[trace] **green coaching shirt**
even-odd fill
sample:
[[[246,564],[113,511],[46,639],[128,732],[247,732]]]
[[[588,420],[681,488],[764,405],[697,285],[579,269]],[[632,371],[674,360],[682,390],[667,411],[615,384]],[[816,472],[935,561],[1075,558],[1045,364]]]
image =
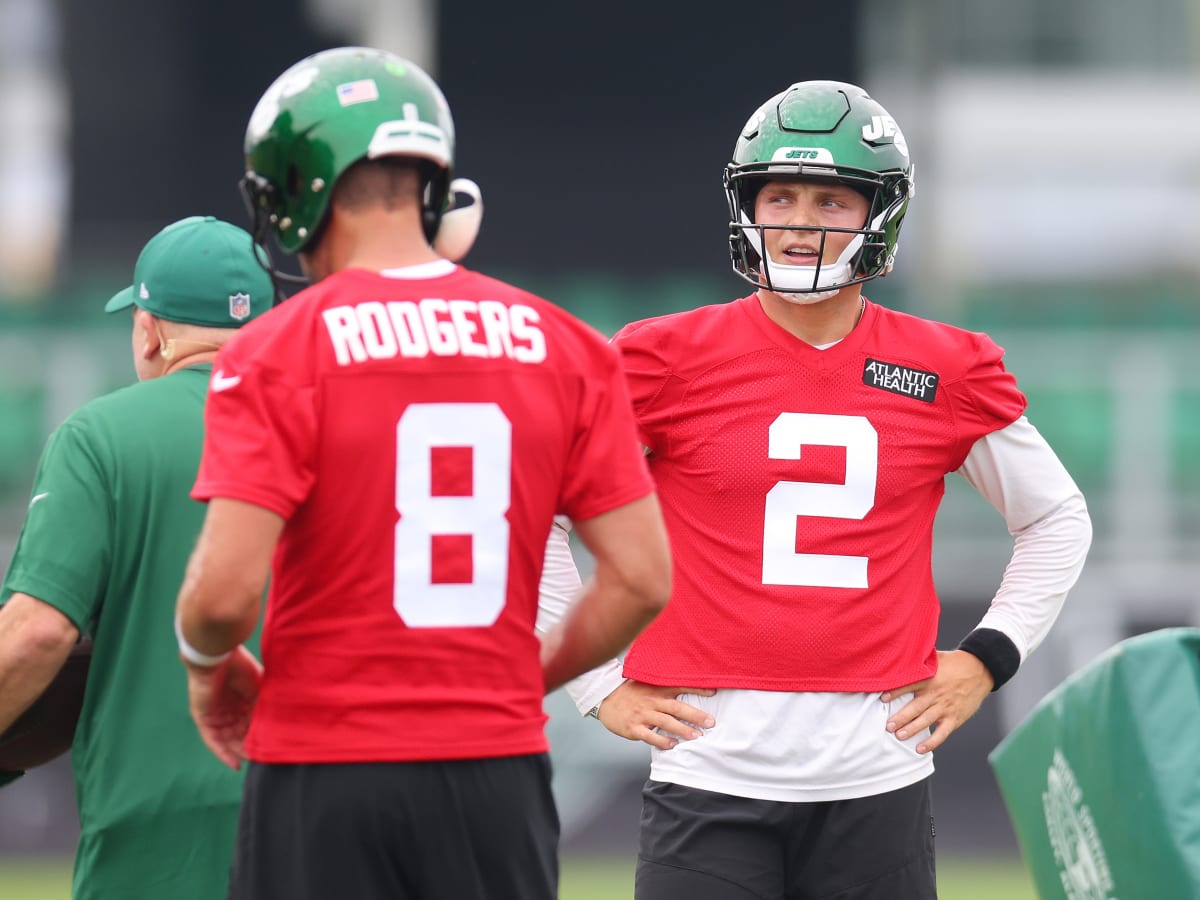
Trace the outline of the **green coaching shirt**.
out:
[[[83,406],[52,434],[41,460],[28,513],[0,598],[22,591],[57,608],[95,641],[88,684],[72,752],[81,827],[74,874],[74,899],[212,900],[225,897],[243,778],[222,765],[203,744],[189,713],[186,679],[172,632],[175,602],[206,508],[189,498],[202,450],[204,404],[212,366],[204,363],[126,387]]]

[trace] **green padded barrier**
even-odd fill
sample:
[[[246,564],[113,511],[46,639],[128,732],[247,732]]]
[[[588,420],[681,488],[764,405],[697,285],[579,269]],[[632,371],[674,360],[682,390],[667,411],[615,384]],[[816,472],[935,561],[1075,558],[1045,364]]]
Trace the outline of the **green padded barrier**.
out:
[[[1032,878],[1043,900],[1193,900],[1200,897],[1200,628],[1170,628],[1121,641],[1050,693],[989,756]]]

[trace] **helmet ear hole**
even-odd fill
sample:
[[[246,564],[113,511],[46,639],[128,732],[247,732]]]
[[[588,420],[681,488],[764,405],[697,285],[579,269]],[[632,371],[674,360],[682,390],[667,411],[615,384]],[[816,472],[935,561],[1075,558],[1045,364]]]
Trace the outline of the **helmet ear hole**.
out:
[[[742,178],[739,194],[740,207],[748,222],[755,222],[755,208],[758,195],[768,182],[764,176],[754,178]]]
[[[448,174],[446,170],[427,160],[419,160],[419,171],[424,187],[424,198],[422,214],[422,224],[428,242],[432,245],[435,239],[441,219],[450,200]]]

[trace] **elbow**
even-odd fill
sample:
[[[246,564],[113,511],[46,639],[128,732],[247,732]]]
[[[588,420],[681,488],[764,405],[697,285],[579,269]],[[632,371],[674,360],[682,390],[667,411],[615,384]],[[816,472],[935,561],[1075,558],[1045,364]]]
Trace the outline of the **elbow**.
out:
[[[1093,539],[1093,524],[1085,501],[1082,494],[1077,494],[1070,503],[1069,514],[1075,528],[1076,537],[1080,550],[1080,556],[1085,557],[1090,549]]]
[[[669,544],[664,530],[644,544],[634,566],[627,570],[626,577],[627,593],[642,610],[648,623],[666,608],[672,589],[673,565]]]
[[[671,561],[669,552],[664,552],[642,569],[628,582],[627,591],[631,598],[641,609],[648,621],[657,616],[666,606],[670,596],[672,585]]]
[[[29,624],[26,630],[27,644],[30,654],[45,659],[62,659],[78,641],[80,632],[72,622],[54,609],[51,614],[40,616]]]
[[[639,623],[640,628],[648,624],[666,607],[671,589],[671,565],[669,555],[647,555],[635,566],[615,566],[598,561],[594,579],[602,592],[618,602],[630,619]]]
[[[0,630],[6,630],[11,627],[20,637],[21,652],[28,663],[34,663],[64,659],[79,638],[80,632],[74,623],[55,607],[28,595],[16,593],[0,611],[0,619],[4,620]]]
[[[648,586],[646,592],[646,601],[647,607],[653,610],[655,614],[661,612],[666,606],[669,599],[672,587],[672,577],[669,558],[664,564],[661,570],[656,573],[653,579],[653,584]]]

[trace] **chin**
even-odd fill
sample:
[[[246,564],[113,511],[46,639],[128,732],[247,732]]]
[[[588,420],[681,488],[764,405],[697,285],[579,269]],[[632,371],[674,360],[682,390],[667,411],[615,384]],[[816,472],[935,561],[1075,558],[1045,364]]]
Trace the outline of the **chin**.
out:
[[[771,292],[785,302],[792,305],[802,306],[813,305],[835,297],[841,292],[840,287],[828,290],[811,292],[788,292],[776,290]]]

